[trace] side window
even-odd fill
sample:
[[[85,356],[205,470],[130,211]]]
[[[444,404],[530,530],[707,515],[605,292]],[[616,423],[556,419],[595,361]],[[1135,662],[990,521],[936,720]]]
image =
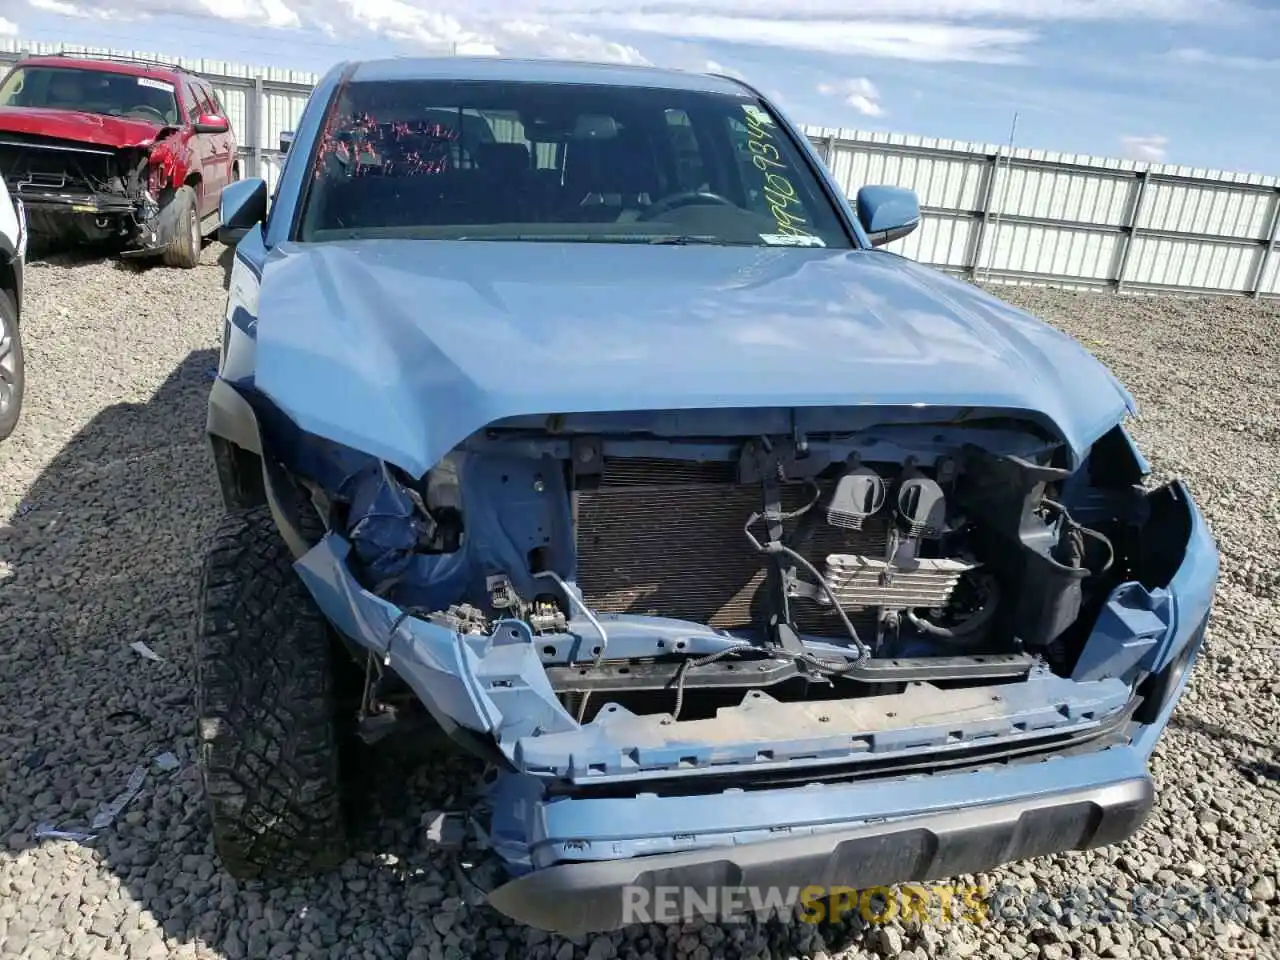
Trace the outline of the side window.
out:
[[[218,116],[227,117],[226,112],[216,92],[211,85],[205,84],[205,89],[208,103],[211,108],[210,112]]]
[[[760,171],[755,164],[753,152],[750,145],[750,133],[745,123],[731,117],[728,120],[729,134],[734,154],[741,176],[747,207],[754,212],[765,214],[769,212],[768,201],[763,192],[764,182]]]
[[[183,84],[183,89],[185,104],[185,114],[188,122],[194,123],[202,111],[199,94],[193,84],[189,80]]]
[[[548,143],[532,143],[536,169],[541,170],[559,171],[562,166],[560,159],[563,153],[563,144]]]
[[[493,142],[523,146],[529,152],[531,165],[538,170],[557,169],[557,145],[553,143],[542,143],[531,141],[518,113],[512,112],[484,111],[477,115],[487,123],[492,132]]]
[[[710,189],[709,174],[691,121],[685,110],[669,109],[665,111],[668,138],[676,171],[677,189],[681,191],[694,191]]]
[[[193,82],[193,87],[198,99],[198,113],[202,115],[212,112],[207,88],[202,81],[197,80]]]

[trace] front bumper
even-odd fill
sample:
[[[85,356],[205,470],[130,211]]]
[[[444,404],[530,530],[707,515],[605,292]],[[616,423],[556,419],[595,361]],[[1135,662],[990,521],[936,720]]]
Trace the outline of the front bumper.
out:
[[[144,256],[163,249],[176,227],[165,219],[153,201],[112,194],[61,191],[44,188],[19,187],[10,188],[23,204],[28,214],[31,234],[43,238],[56,238],[79,235],[89,238],[125,237],[132,248],[127,254]]]
[[[680,796],[536,800],[508,803],[505,822],[495,816],[494,837],[528,851],[528,872],[491,892],[489,903],[521,922],[568,935],[614,929],[631,922],[678,922],[723,906],[736,891],[734,905],[779,903],[825,891],[929,880],[984,871],[1017,859],[1115,844],[1139,830],[1152,808],[1153,790],[1146,764],[1183,692],[1203,644],[1219,568],[1216,545],[1185,487],[1176,485],[1191,521],[1185,555],[1166,591],[1174,606],[1171,625],[1145,661],[1151,669],[1145,701],[1128,729],[1127,742],[1095,750],[958,771],[775,790],[741,790]]]
[[[981,872],[1012,860],[1107,845],[1126,839],[1143,824],[1154,803],[1152,780],[1143,773],[1100,786],[1031,798],[854,825],[797,837],[650,857],[557,865],[512,881],[489,894],[489,904],[522,923],[570,936],[616,929],[634,922],[677,923],[703,911],[709,920],[726,915],[725,905],[736,894],[738,903],[791,907],[813,893],[851,887],[856,889]]]

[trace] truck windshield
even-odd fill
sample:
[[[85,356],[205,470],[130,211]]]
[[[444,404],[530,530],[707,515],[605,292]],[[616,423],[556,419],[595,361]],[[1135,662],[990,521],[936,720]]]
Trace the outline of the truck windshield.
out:
[[[317,143],[304,162],[312,164],[296,238],[313,241],[382,237],[440,239],[852,247],[852,241],[807,159],[762,101],[746,95],[614,85],[511,82],[387,80],[348,83],[333,100]]]
[[[0,107],[20,107],[67,110],[140,119],[162,124],[178,124],[178,112],[173,84],[159,79],[84,68],[32,66],[15,68],[0,85]]]

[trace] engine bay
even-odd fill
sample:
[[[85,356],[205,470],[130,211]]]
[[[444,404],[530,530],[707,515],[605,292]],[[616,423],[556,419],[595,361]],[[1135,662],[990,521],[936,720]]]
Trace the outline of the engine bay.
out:
[[[842,645],[858,656],[904,656],[905,618],[918,610],[971,623],[964,635],[981,644],[977,631],[993,606],[974,594],[967,598],[984,612],[976,621],[961,607],[974,587],[986,590],[976,559],[965,547],[961,526],[949,528],[943,487],[914,464],[872,466],[855,461],[797,481],[760,462],[763,451],[748,444],[739,463],[686,464],[679,461],[606,459],[600,472],[575,483],[577,582],[587,603],[596,613],[647,615],[687,620],[795,649],[799,640]],[[944,482],[953,482],[948,463],[941,464]]]
[[[1126,572],[1113,540],[1123,528],[1114,509],[1090,507],[1087,527],[1061,502],[1071,473],[1053,462],[1055,447],[1014,431],[992,431],[994,452],[973,442],[889,443],[874,439],[770,437],[661,441],[489,431],[461,446],[417,482],[380,461],[349,476],[332,516],[353,547],[347,562],[363,587],[412,613],[467,637],[516,636],[535,646],[554,693],[580,724],[607,708],[686,719],[711,716],[756,691],[782,701],[818,701],[900,693],[915,685],[958,687],[1017,681],[1045,668],[1065,676],[1099,604]]]

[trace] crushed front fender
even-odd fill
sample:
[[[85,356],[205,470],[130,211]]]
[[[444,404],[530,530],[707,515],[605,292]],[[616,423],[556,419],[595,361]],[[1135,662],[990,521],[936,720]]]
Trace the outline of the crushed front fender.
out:
[[[324,614],[336,628],[371,651],[407,683],[437,721],[448,730],[458,727],[494,736],[499,743],[539,732],[559,732],[577,726],[556,698],[523,622],[502,622],[491,636],[467,635],[441,622],[415,617],[361,587],[345,566],[351,545],[343,538],[331,532],[297,562],[296,568]]]

